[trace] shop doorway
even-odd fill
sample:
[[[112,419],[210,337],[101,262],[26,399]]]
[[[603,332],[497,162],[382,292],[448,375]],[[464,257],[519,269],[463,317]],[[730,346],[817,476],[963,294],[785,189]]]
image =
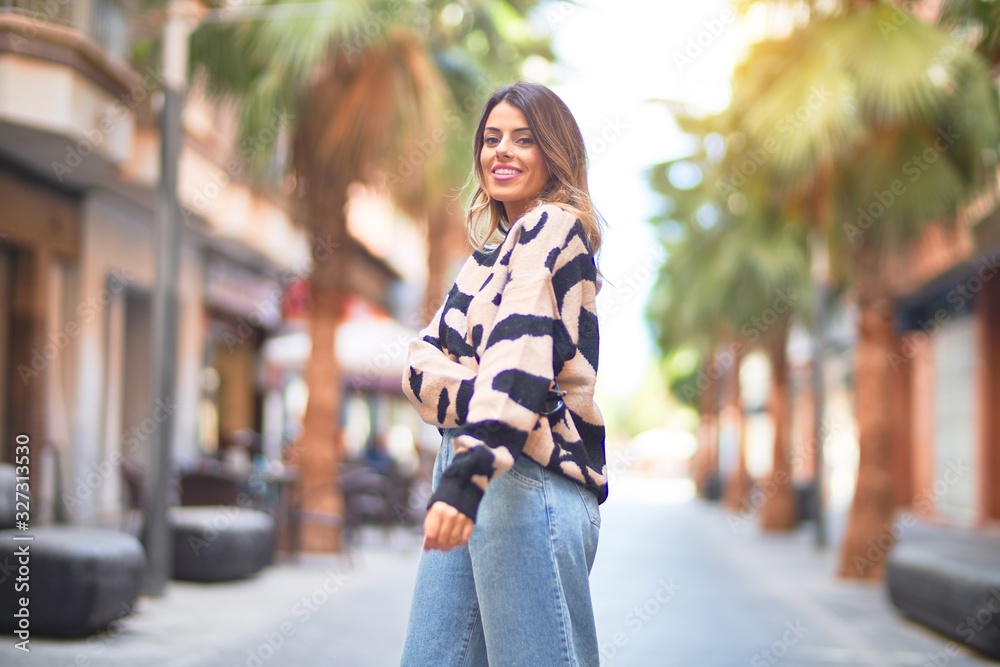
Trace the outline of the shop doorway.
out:
[[[124,434],[124,440],[121,444],[125,460],[141,468],[146,468],[152,456],[152,442],[143,425],[150,416],[151,404],[151,346],[152,298],[146,291],[128,290],[125,295],[125,326],[122,389],[122,427],[120,432]]]

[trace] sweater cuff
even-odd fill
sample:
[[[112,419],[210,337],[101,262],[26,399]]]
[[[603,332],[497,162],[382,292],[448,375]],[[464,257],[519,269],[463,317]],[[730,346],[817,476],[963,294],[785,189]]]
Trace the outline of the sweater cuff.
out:
[[[437,489],[431,497],[427,506],[428,510],[434,502],[441,501],[453,507],[463,514],[467,516],[475,523],[478,508],[484,494],[483,490],[470,480],[462,478],[458,470],[450,469],[445,471],[441,478]]]

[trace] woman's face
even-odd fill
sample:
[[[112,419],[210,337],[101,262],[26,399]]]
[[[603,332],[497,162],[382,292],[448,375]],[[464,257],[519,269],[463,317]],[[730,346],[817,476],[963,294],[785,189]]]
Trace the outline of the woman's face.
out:
[[[527,207],[545,187],[550,175],[542,153],[535,141],[524,114],[518,109],[505,102],[501,102],[492,109],[487,119],[480,156],[486,193],[493,199],[504,203],[508,221],[512,223],[524,213]]]

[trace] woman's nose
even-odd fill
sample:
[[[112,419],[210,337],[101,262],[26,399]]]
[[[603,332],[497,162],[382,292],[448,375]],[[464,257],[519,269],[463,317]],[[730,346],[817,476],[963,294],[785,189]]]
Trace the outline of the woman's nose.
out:
[[[510,140],[506,138],[502,138],[496,148],[497,155],[511,155],[511,145]]]

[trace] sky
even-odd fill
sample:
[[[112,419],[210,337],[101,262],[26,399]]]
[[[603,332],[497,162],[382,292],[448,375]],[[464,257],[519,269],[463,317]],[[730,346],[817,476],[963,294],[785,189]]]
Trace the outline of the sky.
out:
[[[728,76],[739,55],[743,36],[730,4],[722,0],[693,3],[688,0],[581,0],[578,4],[554,3],[542,7],[541,16],[548,22],[559,63],[552,67],[550,84],[569,106],[583,130],[591,166],[589,177],[593,201],[609,224],[599,262],[606,281],[597,299],[602,338],[599,380],[602,391],[624,397],[636,390],[654,356],[654,348],[642,311],[663,255],[647,219],[662,208],[662,199],[649,190],[647,172],[651,165],[683,155],[691,149],[687,139],[677,129],[665,105],[650,100],[671,99],[708,111],[724,107],[729,95]]]

